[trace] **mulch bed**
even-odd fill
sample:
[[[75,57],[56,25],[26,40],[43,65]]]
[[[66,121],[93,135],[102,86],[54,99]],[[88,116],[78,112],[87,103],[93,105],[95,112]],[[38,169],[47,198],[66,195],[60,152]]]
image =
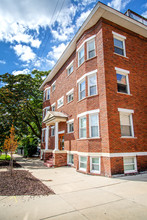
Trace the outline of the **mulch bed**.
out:
[[[4,160],[0,160],[0,169],[4,168],[8,168],[9,166],[10,161]],[[15,168],[19,168],[22,166],[20,164],[16,163],[15,159],[13,162],[13,167]]]
[[[10,171],[4,171],[0,172],[0,196],[8,196],[25,195],[29,195],[33,196],[40,195],[45,195],[54,194],[54,192],[45,185],[38,179],[34,177],[31,173],[25,170],[13,170],[13,173],[11,177]]]

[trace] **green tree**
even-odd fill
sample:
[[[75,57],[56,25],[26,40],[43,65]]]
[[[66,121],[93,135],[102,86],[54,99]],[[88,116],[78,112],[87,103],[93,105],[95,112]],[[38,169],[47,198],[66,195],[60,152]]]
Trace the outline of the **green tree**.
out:
[[[14,76],[14,75],[7,73],[0,76],[0,81],[3,86],[0,89],[0,146],[2,146],[6,137],[9,136],[12,123],[16,129],[16,134],[19,140],[25,135],[29,135],[31,129],[32,134],[36,136],[37,138],[41,139],[41,133],[42,111],[42,93],[39,88],[43,81],[43,77],[48,75],[50,71],[46,71],[46,72],[34,70],[32,73],[27,75],[23,74]]]

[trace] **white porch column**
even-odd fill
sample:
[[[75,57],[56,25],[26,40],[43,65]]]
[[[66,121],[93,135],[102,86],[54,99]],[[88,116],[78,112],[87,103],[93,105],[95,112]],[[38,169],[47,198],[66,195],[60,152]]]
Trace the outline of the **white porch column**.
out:
[[[58,150],[58,122],[55,122],[55,150]]]
[[[45,138],[45,150],[48,150],[48,145],[49,131],[49,126],[46,127]]]

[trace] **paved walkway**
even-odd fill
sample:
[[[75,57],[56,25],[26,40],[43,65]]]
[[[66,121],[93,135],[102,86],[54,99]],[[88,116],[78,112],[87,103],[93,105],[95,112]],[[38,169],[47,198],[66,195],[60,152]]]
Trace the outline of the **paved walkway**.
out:
[[[44,167],[42,161],[35,159],[23,159],[20,157],[16,159],[23,165],[23,169],[27,169],[36,177],[53,190],[57,194],[46,196],[32,196],[0,197],[0,220],[16,220],[14,219],[23,220],[76,220],[83,220],[114,219],[112,220],[124,219],[128,220],[133,219],[147,219],[147,173],[133,176],[114,178],[110,178],[99,176],[92,176],[83,174],[76,172],[74,168],[67,167],[55,168],[48,168]]]

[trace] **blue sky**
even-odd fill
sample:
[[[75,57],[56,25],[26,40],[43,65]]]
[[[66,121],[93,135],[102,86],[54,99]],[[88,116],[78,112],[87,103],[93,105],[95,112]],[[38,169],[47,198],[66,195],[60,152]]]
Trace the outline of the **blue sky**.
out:
[[[98,1],[96,0],[30,0],[0,0],[0,74],[3,74],[7,72],[16,75],[24,73],[26,74],[30,73],[34,69],[43,70],[47,70],[51,69],[66,47],[84,21]],[[147,0],[102,0],[100,1],[124,13],[128,9],[130,9],[141,15],[147,17]]]

